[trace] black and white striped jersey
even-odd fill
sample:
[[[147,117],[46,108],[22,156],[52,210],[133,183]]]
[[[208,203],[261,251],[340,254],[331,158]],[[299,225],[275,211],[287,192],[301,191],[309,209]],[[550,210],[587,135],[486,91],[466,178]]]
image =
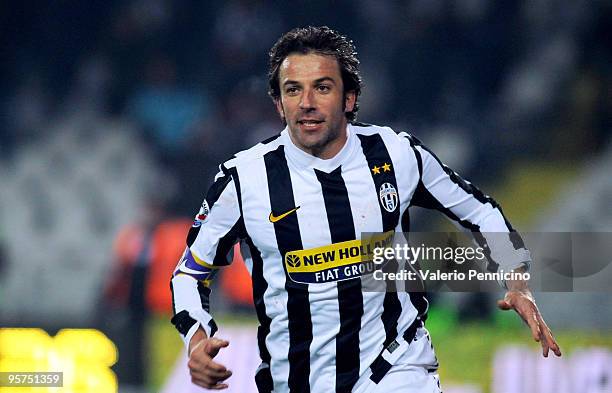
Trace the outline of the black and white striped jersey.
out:
[[[237,241],[242,240],[250,250],[247,266],[252,276],[255,307],[259,321],[258,340],[262,364],[257,373],[256,380],[260,391],[289,392],[350,392],[360,377],[381,378],[390,367],[387,348],[397,346],[406,348],[422,325],[428,305],[422,294],[401,292],[363,292],[351,249],[358,248],[362,233],[400,231],[407,225],[408,208],[413,205],[440,210],[459,225],[473,232],[513,232],[496,202],[444,165],[417,138],[405,133],[396,133],[389,128],[354,123],[347,126],[348,141],[335,157],[325,160],[309,155],[293,144],[286,129],[277,136],[239,153],[223,164],[203,203],[187,241],[188,246],[172,278],[175,314],[173,322],[187,343],[200,325],[210,336],[217,330],[208,308],[209,283],[216,270],[229,263],[226,255]],[[529,263],[529,252],[522,246],[512,248],[511,257],[503,260],[503,267],[510,269]],[[428,367],[437,366],[433,358]]]

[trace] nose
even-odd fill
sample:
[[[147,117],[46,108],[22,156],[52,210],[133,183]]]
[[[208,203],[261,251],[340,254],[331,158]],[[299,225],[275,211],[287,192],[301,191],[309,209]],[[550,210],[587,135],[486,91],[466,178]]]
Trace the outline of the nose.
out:
[[[311,89],[305,89],[302,94],[301,96],[300,105],[300,109],[312,109],[315,107],[314,96],[314,91]]]

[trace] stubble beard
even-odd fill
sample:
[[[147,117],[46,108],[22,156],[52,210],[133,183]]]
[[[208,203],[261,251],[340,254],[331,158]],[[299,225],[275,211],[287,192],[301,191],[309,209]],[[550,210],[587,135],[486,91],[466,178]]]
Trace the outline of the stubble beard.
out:
[[[345,109],[345,101],[343,98],[342,108],[342,112],[337,120],[333,124],[328,121],[333,120],[328,117],[327,119],[329,127],[323,131],[321,137],[317,140],[309,142],[308,143],[307,138],[302,138],[302,134],[298,124],[294,122],[288,124],[286,116],[282,116],[283,123],[288,126],[290,133],[295,144],[298,144],[301,149],[306,151],[316,157],[321,157],[332,142],[340,138],[342,132],[346,132],[346,124],[342,119],[346,119],[344,111]]]
[[[331,125],[326,131],[325,129],[317,140],[308,141],[307,138],[302,138],[302,133],[299,129],[299,125],[296,125],[297,130],[290,130],[294,137],[295,142],[298,142],[301,147],[306,150],[312,155],[316,157],[322,157],[332,143],[338,139],[343,131],[342,123],[341,121],[337,124]]]

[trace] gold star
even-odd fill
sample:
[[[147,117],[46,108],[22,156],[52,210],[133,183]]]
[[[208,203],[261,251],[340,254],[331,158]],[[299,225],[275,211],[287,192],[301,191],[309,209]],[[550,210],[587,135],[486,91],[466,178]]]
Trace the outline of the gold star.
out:
[[[391,170],[391,165],[387,163],[385,163],[382,167],[385,173],[386,172]]]
[[[376,166],[375,166],[371,169],[373,173],[374,174],[380,174],[380,167]]]

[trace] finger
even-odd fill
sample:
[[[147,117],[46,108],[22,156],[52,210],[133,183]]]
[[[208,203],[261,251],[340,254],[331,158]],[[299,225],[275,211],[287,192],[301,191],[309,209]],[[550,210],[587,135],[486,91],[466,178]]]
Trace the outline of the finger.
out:
[[[554,341],[550,339],[548,333],[550,333],[545,331],[549,329],[546,329],[542,328],[542,334],[541,341],[543,348],[543,355],[544,357],[548,357],[548,355]]]
[[[227,370],[227,368],[223,365],[212,360],[211,360],[206,364],[205,368],[212,371],[222,372],[226,372]]]
[[[209,364],[215,362],[209,362],[201,367],[190,367],[190,374],[194,377],[200,379],[211,379],[215,382],[227,379],[232,375],[232,370],[227,370],[224,366],[217,364]]]
[[[498,300],[497,302],[497,306],[502,310],[509,310],[513,308],[507,301],[503,300]]]
[[[216,382],[220,381],[225,380],[230,377],[233,373],[229,370],[218,371],[218,370],[207,367],[200,368],[190,368],[190,372],[191,376],[197,379],[209,380],[211,382]]]
[[[226,380],[229,376],[226,376],[226,374],[221,374],[213,373],[208,370],[197,370],[195,371],[190,371],[191,377],[200,380],[204,381],[208,383],[213,384],[221,380]]]
[[[535,315],[533,315],[529,318],[526,318],[527,323],[531,330],[532,336],[536,342],[542,342],[544,341],[540,338],[542,337],[542,333],[537,319]]]
[[[212,362],[211,357],[207,353],[203,352],[200,354],[192,354],[187,364],[189,369],[193,371],[203,371],[208,368],[208,364]]]
[[[549,329],[546,335],[546,339],[548,343],[549,346],[552,350],[557,356],[561,356],[561,353],[560,348],[550,330]]]
[[[543,334],[543,336],[540,341],[541,343],[543,356],[546,358],[548,357],[550,347],[546,339]]]
[[[550,335],[552,341],[552,345],[550,345],[551,348],[554,354],[559,357],[562,356],[562,353],[558,344],[554,338],[554,337],[551,332]]]
[[[219,376],[215,375],[205,372],[192,372],[191,375],[192,381],[199,381],[204,384],[212,386],[221,382],[228,378],[232,375],[231,371]]]
[[[541,342],[541,336],[542,332],[540,329],[537,310],[533,308],[531,303],[524,305],[524,303],[520,303],[518,307],[514,307],[516,311],[527,324],[531,331],[533,339],[537,342]]]
[[[232,375],[232,371],[229,370],[219,371],[212,369],[207,369],[205,372],[210,376],[219,380],[224,380],[228,378]]]
[[[219,383],[213,382],[207,379],[193,378],[192,376],[192,383],[193,383],[204,388],[214,390],[220,390],[225,389],[229,387],[229,385],[224,383]]]
[[[227,372],[223,373],[215,378],[219,381],[224,381],[230,377],[232,376],[232,372],[228,370]]]
[[[216,384],[216,382],[206,376],[200,376],[202,377],[194,376],[192,374],[191,379],[192,383],[197,385],[200,386],[207,388]]]
[[[228,384],[222,383],[220,384],[218,384],[211,387],[208,389],[215,390],[221,390],[226,389],[230,386]]]
[[[229,341],[221,339],[213,338],[209,340],[208,344],[210,347],[219,349],[220,348],[226,347],[229,345]]]
[[[211,357],[215,357],[218,353],[220,349],[229,346],[229,341],[213,338],[208,341],[205,350]]]
[[[560,348],[555,339],[551,331],[541,316],[539,314],[540,325],[543,332],[543,340],[546,341],[547,345],[553,352],[557,356],[561,356]]]

